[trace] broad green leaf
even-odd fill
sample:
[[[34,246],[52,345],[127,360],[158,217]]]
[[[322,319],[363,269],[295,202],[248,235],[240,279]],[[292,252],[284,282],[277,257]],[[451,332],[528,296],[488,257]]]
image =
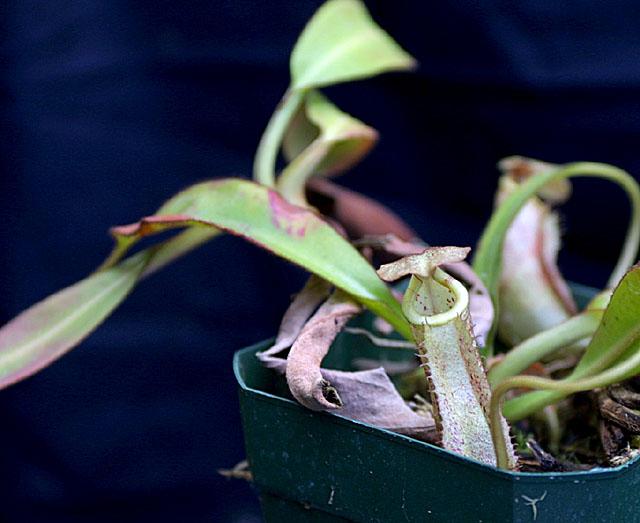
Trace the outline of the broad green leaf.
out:
[[[39,371],[82,341],[120,304],[140,279],[225,230],[244,237],[317,274],[349,293],[393,324],[404,336],[410,336],[408,326],[402,317],[399,305],[365,259],[327,223],[311,211],[291,205],[273,191],[247,181],[229,179],[200,184],[178,194],[158,210],[159,214],[131,226],[113,229],[116,248],[102,269],[89,277],[33,306],[0,329],[0,388],[6,387]],[[143,236],[172,228],[189,228],[174,237],[118,263],[119,259]],[[162,214],[179,212],[183,214]]]
[[[374,129],[341,111],[319,92],[312,91],[307,94],[302,110],[290,128],[284,142],[287,146],[285,152],[287,156],[292,155],[290,159],[291,163],[284,169],[277,181],[277,188],[287,200],[300,205],[306,205],[304,191],[307,179],[316,174],[332,175],[346,170],[365,156],[377,140],[378,134]],[[310,132],[310,128],[316,129],[315,136]]]
[[[275,186],[275,167],[277,155],[286,130],[301,104],[305,94],[310,89],[373,76],[387,71],[412,69],[416,63],[394,40],[375,23],[360,0],[330,0],[321,6],[309,22],[300,36],[292,53],[290,62],[291,78],[290,86],[269,121],[258,146],[254,161],[253,174],[255,180],[269,187]]]
[[[358,0],[329,0],[318,9],[301,34],[293,50],[290,63],[292,86],[294,90],[326,86],[337,83],[369,77],[386,71],[410,69],[415,66],[415,61],[384,31],[374,22],[363,3]]]
[[[571,375],[560,382],[568,384],[596,376],[621,363],[628,360],[640,350],[640,342],[634,337],[640,323],[640,266],[636,264],[625,276],[615,290],[605,311],[601,322],[583,356]],[[540,391],[523,394],[505,403],[504,412],[509,419],[520,419],[550,404],[558,401],[568,394],[554,391]],[[614,376],[612,381],[602,386],[610,385],[629,376]]]
[[[0,329],[0,389],[17,382],[37,372],[67,352],[92,332],[123,300],[135,285],[148,263],[150,252],[143,252],[113,267],[95,274],[49,297],[28,309]]]
[[[194,226],[178,234],[174,237],[162,243],[153,253],[149,263],[143,275],[148,275],[167,265],[177,258],[189,252],[200,245],[207,242],[219,235],[220,231],[208,226]],[[113,265],[123,257],[142,237],[113,235],[115,242],[114,248],[99,270]],[[155,212],[154,216],[166,216],[177,215],[184,212],[188,212],[192,202],[185,198],[173,197],[166,202]],[[172,228],[183,228],[180,224]],[[164,229],[170,229],[169,222]]]
[[[325,279],[346,292],[394,325],[404,336],[410,336],[408,325],[402,316],[400,306],[369,264],[351,244],[343,238],[315,212],[289,203],[276,192],[260,185],[242,179],[223,179],[196,185],[178,194],[168,202],[165,209],[179,210],[182,214],[173,215],[151,216],[131,225],[114,228],[111,233],[122,243],[136,241],[142,237],[171,228],[198,226],[208,226],[235,234],[259,245]]]
[[[623,188],[629,197],[632,207],[632,215],[624,245],[615,268],[609,280],[609,286],[614,286],[634,261],[637,254],[640,237],[640,190],[635,180],[625,171],[609,165],[590,162],[579,162],[566,165],[556,170],[541,173],[528,179],[507,197],[492,215],[479,241],[473,263],[474,270],[483,281],[491,294],[497,319],[499,312],[499,284],[502,267],[503,242],[507,232],[514,219],[525,204],[543,188],[551,183],[577,176],[604,178],[614,182]],[[488,336],[486,345],[484,349],[485,355],[493,355],[496,321]]]
[[[49,297],[25,311],[0,329],[0,389],[22,380],[44,368],[76,346],[100,325],[122,302],[140,280],[219,234],[217,230],[207,227],[193,227],[158,245],[147,249],[117,264],[118,259],[135,243],[134,239],[121,238],[104,268],[85,279]],[[173,210],[169,207],[163,207],[160,211]]]

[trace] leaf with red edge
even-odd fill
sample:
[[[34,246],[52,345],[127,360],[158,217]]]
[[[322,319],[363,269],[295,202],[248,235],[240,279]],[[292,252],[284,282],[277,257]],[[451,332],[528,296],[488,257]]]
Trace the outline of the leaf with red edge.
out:
[[[334,228],[313,211],[287,202],[275,191],[249,181],[231,178],[198,184],[178,194],[165,205],[164,210],[179,211],[174,214],[158,215],[147,217],[134,224],[113,228],[112,233],[117,241],[117,258],[127,252],[119,246],[131,245],[145,236],[180,227],[211,227],[240,236],[271,251],[281,257],[299,265],[335,285],[388,321],[405,337],[410,336],[408,325],[402,316],[399,304],[369,264],[351,244],[339,235]]]
[[[115,266],[95,274],[49,297],[28,309],[0,329],[0,389],[17,382],[39,371],[67,352],[85,338],[118,306],[134,287],[147,265],[151,253],[147,251],[130,258]]]

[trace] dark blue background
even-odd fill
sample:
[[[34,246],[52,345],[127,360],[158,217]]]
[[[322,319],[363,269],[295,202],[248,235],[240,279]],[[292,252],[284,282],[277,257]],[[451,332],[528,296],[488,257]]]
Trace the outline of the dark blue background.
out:
[[[48,294],[90,273],[110,250],[106,228],[151,213],[167,197],[187,185],[213,176],[250,175],[252,156],[265,123],[288,82],[287,56],[299,31],[320,2],[298,0],[177,2],[147,1],[76,2],[11,0],[2,4],[0,22],[1,111],[0,246],[0,324]],[[257,521],[257,504],[248,485],[218,477],[216,468],[231,466],[244,457],[231,364],[232,351],[273,334],[290,295],[303,280],[303,273],[236,239],[221,238],[142,284],[120,310],[81,347],[43,373],[0,394],[0,520],[9,522],[142,521]],[[383,137],[375,152],[343,181],[384,201],[405,216],[430,244],[473,244],[491,208],[498,158],[517,153],[554,161],[591,160],[611,162],[639,174],[640,104],[640,4],[631,0],[590,1],[396,2],[367,1],[376,19],[422,63],[415,75],[393,75],[328,90],[331,97],[343,108],[379,129]],[[627,212],[623,193],[600,182],[578,182],[574,201],[565,207],[567,236],[563,264],[570,278],[597,285],[604,283],[625,229]]]

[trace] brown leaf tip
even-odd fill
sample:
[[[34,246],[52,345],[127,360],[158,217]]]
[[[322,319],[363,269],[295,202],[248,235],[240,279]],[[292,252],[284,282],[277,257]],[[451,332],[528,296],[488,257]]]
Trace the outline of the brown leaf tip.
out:
[[[556,170],[561,166],[521,156],[510,156],[499,161],[498,167],[502,174],[518,184],[523,183],[532,176]],[[570,197],[572,189],[571,184],[566,178],[559,180],[555,180],[546,185],[539,190],[539,196],[550,203],[557,204],[564,202]]]
[[[111,236],[135,236],[133,235],[145,236],[151,234],[156,230],[158,226],[163,226],[168,228],[173,226],[177,227],[184,226],[192,219],[189,215],[178,214],[176,215],[160,215],[144,217],[140,221],[125,225],[112,227],[110,230]]]

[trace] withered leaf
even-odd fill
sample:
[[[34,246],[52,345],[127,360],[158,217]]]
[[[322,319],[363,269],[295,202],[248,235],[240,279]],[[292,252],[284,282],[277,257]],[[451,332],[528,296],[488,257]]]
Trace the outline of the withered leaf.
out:
[[[562,203],[570,196],[571,187],[567,179],[542,188],[540,194],[547,201],[535,196],[524,205],[510,226],[504,240],[500,286],[500,298],[503,305],[499,318],[499,335],[507,344],[515,345],[536,334],[561,323],[578,311],[569,288],[557,267],[557,258],[560,247],[560,231],[558,215],[552,212],[550,204]],[[503,172],[496,199],[497,206],[529,177],[554,169],[557,166],[519,157],[510,157],[499,163]]]
[[[351,239],[356,239],[369,235],[377,235],[392,234],[407,241],[417,237],[416,233],[397,215],[387,207],[371,198],[345,188],[322,177],[316,177],[309,180],[307,184],[309,202],[319,207],[322,212],[342,224]]]
[[[321,362],[339,331],[347,320],[359,311],[359,307],[342,293],[335,294],[323,304],[308,322],[302,326],[323,297],[323,290],[309,282],[296,297],[284,317],[279,334],[273,347],[258,355],[264,365],[282,374],[286,373],[291,392],[302,404],[314,410],[328,410],[353,419],[424,440],[431,441],[435,438],[435,426],[433,418],[420,415],[410,409],[399,394],[384,370],[380,368],[363,371],[349,372],[319,368]],[[276,356],[287,348],[292,339],[296,339],[287,360]]]
[[[315,276],[311,276],[303,288],[294,298],[282,319],[280,327],[274,345],[267,350],[257,354],[258,359],[262,362],[265,367],[272,368],[284,375],[286,369],[286,360],[277,356],[280,352],[291,347],[299,335],[309,318],[322,302],[329,296],[331,285],[324,280]]]

